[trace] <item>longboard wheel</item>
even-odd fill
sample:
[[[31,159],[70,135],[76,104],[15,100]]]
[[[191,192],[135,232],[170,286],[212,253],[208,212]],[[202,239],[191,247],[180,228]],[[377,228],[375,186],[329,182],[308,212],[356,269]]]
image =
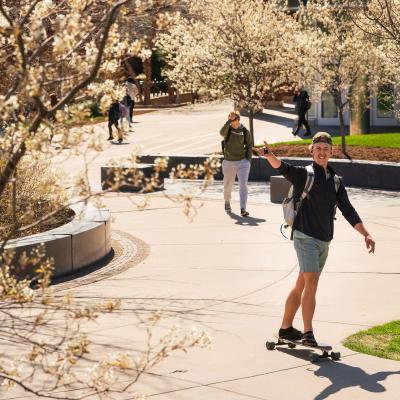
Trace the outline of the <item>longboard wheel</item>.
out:
[[[314,363],[320,360],[318,359],[320,358],[318,354],[314,353],[310,353],[309,358],[309,360],[313,363]]]
[[[289,343],[288,346],[290,349],[296,348],[296,344],[293,343]]]
[[[340,352],[331,352],[331,356],[332,360],[336,360],[334,361],[340,360],[341,356]]]
[[[266,348],[269,350],[274,350],[275,348],[275,342],[268,342],[267,340],[266,344]]]

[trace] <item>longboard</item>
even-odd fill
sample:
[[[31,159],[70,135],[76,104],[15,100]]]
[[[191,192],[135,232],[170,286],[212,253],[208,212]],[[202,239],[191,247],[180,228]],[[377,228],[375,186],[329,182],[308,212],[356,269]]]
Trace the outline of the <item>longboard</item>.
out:
[[[277,341],[272,341],[274,342],[268,341],[266,343],[266,348],[269,350],[274,350],[276,346],[287,346],[292,349],[298,346],[314,350],[318,350],[323,354],[314,353],[316,352],[311,352],[309,356],[310,361],[314,363],[318,361],[322,358],[329,358],[329,357],[333,360],[339,360],[341,356],[340,352],[333,352],[331,346],[319,342],[317,346],[313,346],[302,343],[302,341],[298,340],[294,341],[280,338],[277,333],[273,335],[277,338]]]

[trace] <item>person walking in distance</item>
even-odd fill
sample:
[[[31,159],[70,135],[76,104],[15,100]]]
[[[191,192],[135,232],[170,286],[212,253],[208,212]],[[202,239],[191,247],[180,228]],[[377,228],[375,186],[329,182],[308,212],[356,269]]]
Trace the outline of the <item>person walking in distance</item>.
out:
[[[109,135],[108,140],[112,140],[113,138],[112,125],[113,127],[114,125],[117,130],[118,134],[118,142],[121,143],[123,139],[121,130],[119,127],[118,123],[121,116],[120,111],[120,105],[118,100],[114,99],[108,111],[108,123]]]
[[[293,233],[294,247],[296,251],[300,270],[297,280],[286,301],[283,319],[279,333],[279,337],[290,340],[301,340],[306,344],[314,346],[318,344],[314,335],[312,322],[316,305],[316,296],[319,279],[327,258],[330,244],[333,237],[336,205],[342,213],[345,219],[363,236],[367,250],[373,254],[375,250],[375,241],[367,230],[356,211],[350,202],[344,185],[328,162],[332,152],[332,140],[330,135],[324,132],[320,132],[313,137],[310,149],[313,160],[312,169],[314,176],[314,181],[308,194],[302,201],[297,203],[297,212],[293,224]],[[265,147],[257,150],[258,155],[264,157],[268,163],[293,184],[295,205],[302,195],[310,168],[294,166],[282,161],[274,155],[266,142]],[[304,333],[293,327],[293,320],[301,305],[304,328]]]
[[[223,138],[222,144],[224,156],[222,167],[224,179],[224,190],[225,212],[232,212],[230,202],[232,189],[237,175],[238,178],[240,201],[240,210],[241,216],[245,217],[250,214],[246,209],[247,205],[248,191],[247,186],[251,163],[253,142],[252,137],[248,129],[243,126],[240,121],[240,116],[238,112],[230,112],[228,119],[219,132]]]
[[[129,109],[126,102],[128,96],[125,96],[123,100],[119,102],[119,106],[120,122],[120,129],[124,130],[124,119],[126,119],[128,126],[128,130],[131,125],[130,124],[129,113]]]
[[[303,124],[307,132],[303,136],[311,136],[311,130],[307,118],[307,113],[311,106],[311,102],[310,102],[308,93],[304,90],[300,90],[296,89],[293,100],[295,104],[295,109],[298,115],[298,119],[297,128],[292,132],[295,137],[300,130]]]
[[[131,124],[133,120],[133,111],[135,104],[135,100],[138,94],[139,94],[139,90],[135,84],[133,78],[129,77],[126,82],[126,93],[127,97],[126,101],[129,108],[129,120]]]

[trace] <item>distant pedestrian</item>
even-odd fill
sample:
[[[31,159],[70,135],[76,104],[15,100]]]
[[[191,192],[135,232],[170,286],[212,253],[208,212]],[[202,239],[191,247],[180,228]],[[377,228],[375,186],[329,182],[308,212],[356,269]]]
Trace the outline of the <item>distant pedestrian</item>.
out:
[[[120,103],[119,101],[120,120],[120,128],[123,129],[124,129],[124,122],[123,124],[124,119],[126,119],[128,126],[129,127],[130,127],[129,110],[129,109],[123,99]]]
[[[52,109],[58,102],[58,98],[56,94],[55,93],[51,93],[49,97],[50,101],[50,105]],[[56,118],[54,114],[54,113],[50,115],[49,120],[50,121],[53,123],[57,122],[56,121]],[[51,130],[49,141],[52,142],[54,134],[53,130]]]
[[[120,111],[119,102],[118,100],[114,100],[110,107],[108,111],[108,123],[109,135],[108,140],[112,140],[113,138],[112,126],[114,125],[117,130],[118,134],[118,142],[121,143],[123,139],[122,136],[122,132],[118,125],[118,122],[120,118]]]
[[[50,103],[51,107],[54,107],[58,102],[58,98],[56,94],[57,93],[52,93],[52,95],[51,93],[49,97],[50,99]]]
[[[123,105],[127,108],[128,113],[127,114],[127,119],[129,124],[129,128],[131,127],[132,121],[130,114],[130,109],[132,105],[132,101],[130,96],[129,95],[125,95],[122,101]]]
[[[296,90],[294,96],[293,100],[295,104],[295,109],[298,115],[298,119],[297,128],[292,132],[295,137],[300,130],[303,124],[307,132],[303,136],[311,136],[311,130],[307,118],[307,113],[311,106],[311,102],[310,101],[309,96],[306,90]]]
[[[128,78],[126,82],[126,93],[128,97],[127,102],[128,100],[129,106],[128,104],[129,110],[129,117],[132,124],[133,118],[133,111],[135,104],[135,100],[138,94],[139,94],[139,90],[134,81],[133,78]]]
[[[235,112],[231,112],[228,117],[227,121],[221,129],[220,133],[223,138],[222,144],[223,148],[224,158],[222,165],[224,180],[224,189],[225,211],[231,213],[231,207],[230,203],[232,190],[236,176],[238,177],[240,201],[240,208],[241,216],[245,217],[250,214],[246,209],[247,204],[248,190],[247,186],[251,163],[253,142],[251,134],[241,123],[239,113]]]

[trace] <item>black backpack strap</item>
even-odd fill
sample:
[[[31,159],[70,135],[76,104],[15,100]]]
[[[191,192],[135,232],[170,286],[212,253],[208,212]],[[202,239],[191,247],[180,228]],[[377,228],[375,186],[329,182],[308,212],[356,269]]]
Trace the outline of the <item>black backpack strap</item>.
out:
[[[299,211],[302,201],[307,197],[311,190],[313,186],[315,178],[315,172],[313,168],[313,164],[309,164],[311,165],[307,165],[305,169],[307,174],[305,184],[303,190],[301,194],[298,202],[295,202],[294,206],[297,212]],[[293,224],[291,228],[291,233],[290,240],[293,240],[294,228],[294,221]]]
[[[244,145],[247,146],[247,137],[246,139],[247,134],[249,131],[243,126],[244,141]]]
[[[232,129],[233,128],[229,127],[227,137],[226,135],[226,139],[224,139],[225,143],[227,143],[231,135],[231,131]]]

